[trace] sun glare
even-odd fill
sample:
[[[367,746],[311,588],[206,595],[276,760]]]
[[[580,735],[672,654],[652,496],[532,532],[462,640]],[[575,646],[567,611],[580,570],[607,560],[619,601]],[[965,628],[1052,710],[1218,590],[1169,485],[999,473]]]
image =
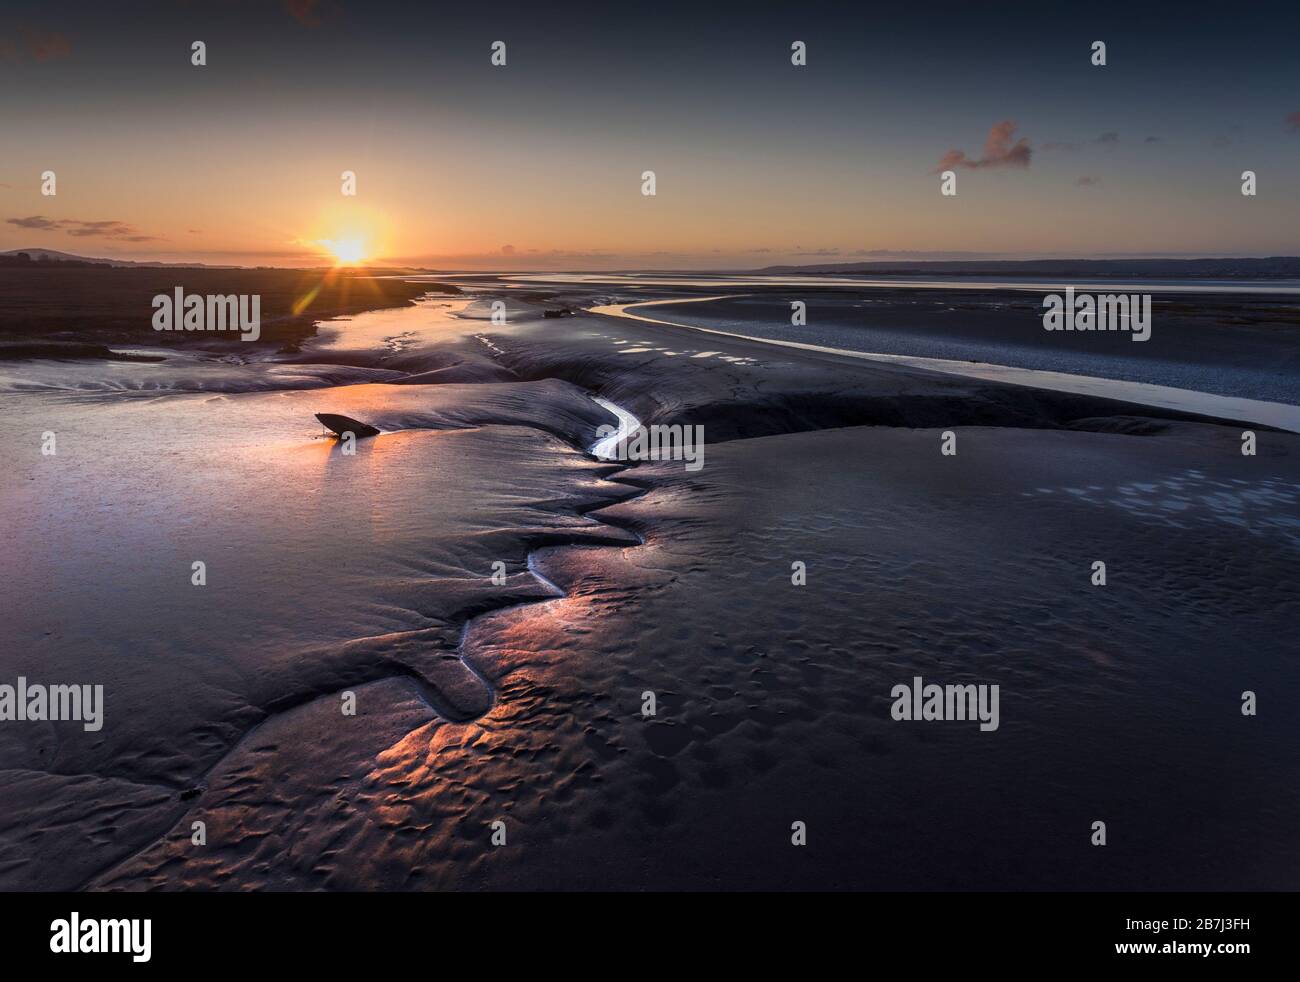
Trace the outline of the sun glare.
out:
[[[367,258],[367,249],[363,240],[356,238],[349,239],[321,240],[319,244],[335,257],[336,265],[357,265],[363,263]]]

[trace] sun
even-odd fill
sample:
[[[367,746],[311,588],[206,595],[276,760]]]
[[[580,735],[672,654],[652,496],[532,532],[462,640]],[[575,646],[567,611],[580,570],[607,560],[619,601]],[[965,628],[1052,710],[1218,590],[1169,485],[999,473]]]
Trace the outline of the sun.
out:
[[[368,251],[365,241],[359,238],[321,239],[319,244],[335,257],[336,265],[343,266],[358,265],[364,263],[368,257]]]

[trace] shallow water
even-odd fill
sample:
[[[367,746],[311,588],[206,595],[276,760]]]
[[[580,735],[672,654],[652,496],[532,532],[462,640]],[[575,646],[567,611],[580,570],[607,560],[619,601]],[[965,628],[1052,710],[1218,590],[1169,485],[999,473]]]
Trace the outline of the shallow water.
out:
[[[475,299],[430,295],[409,306],[372,311],[322,322],[318,327],[317,336],[308,343],[312,353],[349,351],[371,355],[398,354],[417,346],[445,342],[481,331],[482,323],[470,317]]]
[[[592,307],[593,313],[685,328],[709,334],[747,338],[782,347],[827,352],[865,360],[890,363],[966,377],[1112,399],[1209,416],[1213,418],[1267,426],[1300,433],[1300,404],[1282,403],[1217,394],[1143,382],[972,361],[875,352],[807,343],[746,332],[742,324],[732,331],[705,324],[714,323],[705,316],[704,324],[674,319],[671,310],[665,318],[656,315],[661,308],[707,303],[726,298],[717,296],[671,300],[654,300]]]
[[[599,440],[590,447],[589,452],[594,456],[603,460],[615,460],[615,452],[618,444],[629,436],[641,423],[633,414],[609,401],[599,397],[594,397],[595,402],[615,415],[618,420],[617,429],[612,434]]]

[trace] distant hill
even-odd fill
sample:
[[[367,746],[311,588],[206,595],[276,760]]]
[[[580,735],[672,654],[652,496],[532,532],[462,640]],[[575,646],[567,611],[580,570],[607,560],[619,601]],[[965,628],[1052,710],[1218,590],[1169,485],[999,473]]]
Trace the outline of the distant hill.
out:
[[[123,268],[132,267],[157,268],[172,267],[195,268],[239,268],[231,266],[212,266],[200,263],[181,263],[145,262],[80,256],[54,250],[34,248],[24,248],[0,253],[0,266],[10,267],[31,264],[54,263],[71,266],[107,266]]]
[[[879,261],[770,266],[752,271],[764,275],[897,275],[1004,276],[1011,274],[1063,278],[1080,277],[1225,278],[1242,279],[1300,278],[1300,257],[1281,256],[1262,258],[1233,257],[1180,259],[1172,258],[1041,259],[1033,260]]]

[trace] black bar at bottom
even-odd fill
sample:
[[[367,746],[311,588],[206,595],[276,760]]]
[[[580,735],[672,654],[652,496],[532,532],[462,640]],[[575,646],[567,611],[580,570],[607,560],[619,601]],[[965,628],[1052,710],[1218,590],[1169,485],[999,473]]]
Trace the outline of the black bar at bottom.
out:
[[[251,966],[338,970],[350,965],[427,971],[456,956],[523,957],[602,974],[642,966],[662,975],[676,959],[661,956],[699,949],[727,962],[783,955],[847,957],[864,966],[914,969],[1049,966],[1248,970],[1294,963],[1294,894],[534,894],[190,894],[0,894],[0,949],[9,964],[34,959],[79,970],[115,967],[130,970],[247,969]],[[117,952],[84,950],[117,946]]]

